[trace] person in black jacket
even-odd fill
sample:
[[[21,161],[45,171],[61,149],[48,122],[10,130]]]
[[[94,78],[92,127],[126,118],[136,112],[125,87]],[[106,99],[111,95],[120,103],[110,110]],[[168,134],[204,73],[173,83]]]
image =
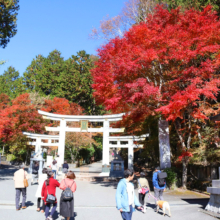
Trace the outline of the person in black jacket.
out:
[[[38,179],[39,164],[38,162],[34,162],[32,168],[32,177],[31,186],[34,182],[35,181],[39,180]]]
[[[65,162],[64,160],[63,169],[63,173],[65,173],[65,175],[68,171],[69,167],[66,160]]]

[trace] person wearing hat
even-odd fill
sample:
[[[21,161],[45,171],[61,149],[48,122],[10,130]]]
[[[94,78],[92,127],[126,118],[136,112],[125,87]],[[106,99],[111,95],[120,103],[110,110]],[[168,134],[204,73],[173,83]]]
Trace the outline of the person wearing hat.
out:
[[[153,175],[153,179],[152,179],[154,190],[154,195],[157,200],[156,201],[155,199],[155,204],[157,207],[156,203],[158,199],[159,200],[162,200],[163,202],[163,193],[165,190],[166,184],[163,186],[159,186],[158,179],[158,173],[162,172],[160,171],[160,167],[156,167],[154,172]]]
[[[148,181],[146,178],[146,176],[144,172],[141,172],[140,174],[140,178],[138,180],[138,189],[139,197],[139,201],[142,206],[141,212],[142,211],[144,214],[146,211],[146,206],[144,205],[145,195],[148,193],[150,193],[150,189]]]
[[[29,178],[28,173],[24,170],[25,166],[23,165],[21,165],[19,170],[14,173],[14,179],[16,194],[15,198],[16,206],[16,210],[19,211],[20,209],[20,196],[22,192],[22,209],[26,209],[27,207],[25,206],[26,198],[26,187],[24,185],[24,181],[25,177],[28,181]]]

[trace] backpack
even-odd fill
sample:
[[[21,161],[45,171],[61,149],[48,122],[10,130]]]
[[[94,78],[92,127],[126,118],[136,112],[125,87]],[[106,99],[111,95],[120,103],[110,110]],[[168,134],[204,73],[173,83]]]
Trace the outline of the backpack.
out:
[[[165,179],[167,178],[167,173],[165,172],[159,172],[161,173],[158,172],[157,176],[158,180],[158,184],[161,188],[162,187],[165,185],[166,181]]]
[[[68,187],[66,184],[65,180],[64,178],[64,182],[66,186],[66,188],[63,192],[63,200],[65,201],[69,201],[73,199],[73,193],[71,189],[72,186],[74,182],[73,180],[73,182],[71,186],[71,187]]]

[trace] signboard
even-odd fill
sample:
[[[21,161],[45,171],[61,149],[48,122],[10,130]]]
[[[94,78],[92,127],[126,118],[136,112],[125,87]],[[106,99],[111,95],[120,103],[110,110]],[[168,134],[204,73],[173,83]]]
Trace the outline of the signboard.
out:
[[[116,171],[121,171],[122,170],[121,163],[114,163],[113,170]]]
[[[81,125],[81,131],[87,131],[88,129],[88,120],[82,120],[80,121]]]
[[[169,126],[167,121],[165,120],[159,120],[159,141],[160,159],[160,167],[161,169],[170,168],[171,166],[170,153],[170,149],[169,132]]]

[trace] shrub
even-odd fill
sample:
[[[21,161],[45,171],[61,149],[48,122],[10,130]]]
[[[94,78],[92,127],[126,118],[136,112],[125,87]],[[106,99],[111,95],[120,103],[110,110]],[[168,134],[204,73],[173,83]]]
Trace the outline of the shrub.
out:
[[[15,160],[16,158],[16,156],[12,154],[8,154],[7,157],[7,161],[10,161],[8,162]]]
[[[177,174],[174,170],[173,168],[167,168],[163,170],[165,171],[164,172],[168,173],[167,174],[166,182],[168,187],[170,188],[168,189],[174,189],[176,186],[177,178]]]

